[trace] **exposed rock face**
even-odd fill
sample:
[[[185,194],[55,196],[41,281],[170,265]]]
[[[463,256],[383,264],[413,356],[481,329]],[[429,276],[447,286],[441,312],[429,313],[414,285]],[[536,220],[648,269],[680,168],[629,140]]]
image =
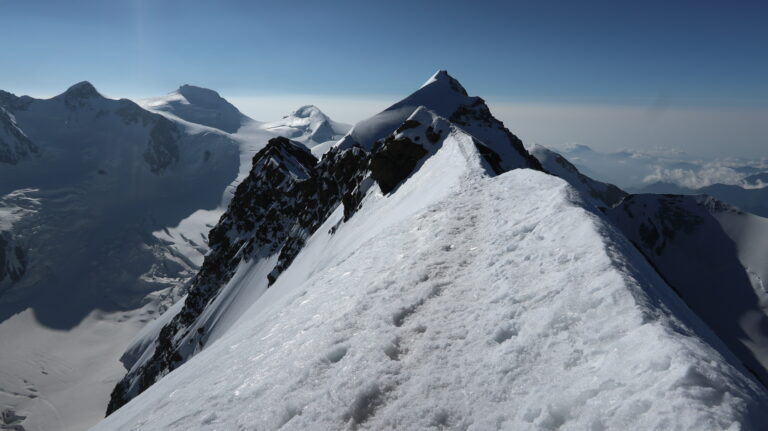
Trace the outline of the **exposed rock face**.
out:
[[[516,153],[524,157],[530,168],[539,170],[543,170],[540,162],[526,151],[522,141],[505,127],[503,123],[492,115],[488,107],[483,99],[479,97],[472,97],[468,102],[461,105],[451,115],[449,119],[452,123],[457,124],[467,129],[471,134],[473,130],[484,129],[488,129],[504,135],[508,143]],[[508,166],[505,170],[511,169]]]
[[[420,159],[427,154],[426,150],[406,137],[395,139],[390,135],[379,148],[375,148],[370,167],[372,176],[379,185],[383,193],[389,193],[411,173]]]

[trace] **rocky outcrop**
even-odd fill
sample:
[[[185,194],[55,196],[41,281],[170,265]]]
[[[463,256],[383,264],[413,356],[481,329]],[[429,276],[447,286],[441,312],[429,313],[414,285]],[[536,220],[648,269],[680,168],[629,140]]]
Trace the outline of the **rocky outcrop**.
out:
[[[394,188],[410,175],[419,160],[428,153],[422,146],[417,144],[406,137],[396,138],[390,136],[381,144],[374,147],[374,154],[371,160],[370,168],[372,177],[379,185],[382,192],[386,194],[391,192]]]

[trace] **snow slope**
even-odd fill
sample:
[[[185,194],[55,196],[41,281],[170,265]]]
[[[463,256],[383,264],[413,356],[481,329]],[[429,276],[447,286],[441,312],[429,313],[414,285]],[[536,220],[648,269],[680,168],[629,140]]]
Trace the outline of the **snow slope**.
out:
[[[768,292],[766,285],[768,274],[768,219],[749,214],[707,196],[693,196],[641,194],[628,196],[620,205],[608,211],[609,216],[620,230],[637,246],[665,279],[741,360],[764,384],[768,384]]]
[[[766,389],[757,384],[654,272],[639,253],[561,179],[528,169],[515,170],[496,177],[471,138],[456,129],[394,193],[384,195],[375,184],[367,193],[359,210],[345,222],[341,206],[309,239],[290,267],[229,327],[195,357],[96,426],[94,430],[255,429],[420,429],[424,428],[499,429],[757,429],[765,420]],[[243,279],[245,290],[255,281]]]
[[[36,146],[35,154],[18,160],[15,164],[0,163],[0,250],[5,277],[0,277],[0,411],[10,408],[26,418],[20,423],[28,430],[81,430],[101,419],[111,388],[125,371],[118,359],[138,330],[180,296],[181,287],[197,268],[171,251],[167,243],[154,237],[151,232],[175,225],[196,210],[217,208],[224,188],[234,180],[238,169],[238,144],[226,134],[214,129],[190,126],[144,110],[131,101],[104,98],[89,82],[78,83],[57,97],[42,100],[0,93],[0,107],[12,116],[14,127]],[[8,268],[24,269],[20,277]]]

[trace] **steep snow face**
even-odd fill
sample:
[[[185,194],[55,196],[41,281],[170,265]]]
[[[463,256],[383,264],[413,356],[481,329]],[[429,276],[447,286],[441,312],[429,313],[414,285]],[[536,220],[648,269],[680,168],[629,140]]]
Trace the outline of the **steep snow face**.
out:
[[[768,274],[768,219],[745,213],[707,196],[647,195],[631,195],[608,213],[611,219],[643,253],[670,285],[731,349],[748,368],[768,385],[768,294],[765,281]]]
[[[765,420],[766,391],[738,366],[713,335],[684,306],[630,244],[578,200],[578,193],[558,178],[530,170],[516,170],[493,178],[471,137],[453,130],[438,149],[394,192],[385,196],[373,185],[357,211],[345,222],[341,206],[310,238],[291,266],[241,316],[239,320],[194,358],[99,424],[94,430],[234,429],[252,427],[259,429],[422,429],[426,428],[511,429],[757,429]],[[241,290],[258,289],[260,278],[243,277]]]
[[[526,151],[521,141],[507,129],[491,113],[484,100],[478,97],[470,97],[460,83],[445,71],[440,70],[417,91],[373,117],[357,123],[346,137],[336,144],[342,146],[359,145],[367,149],[371,148],[375,143],[388,135],[408,118],[418,107],[423,106],[466,131],[499,156],[500,171],[523,167],[541,169],[540,163]]]
[[[288,115],[277,121],[264,123],[263,128],[279,136],[282,136],[302,143],[310,149],[330,141],[334,142],[342,138],[351,128],[351,126],[333,121],[326,116],[322,111],[316,107],[311,105],[307,105],[299,108]],[[328,145],[323,148],[327,151]]]
[[[140,100],[139,104],[150,110],[168,113],[189,122],[216,128],[229,133],[234,133],[238,131],[242,124],[251,120],[216,92],[212,90],[190,85],[183,85],[176,91],[160,97]]]
[[[11,164],[15,164],[37,153],[37,148],[17,125],[14,116],[0,105],[0,163]]]
[[[578,169],[561,155],[543,146],[536,144],[531,151],[531,154],[538,159],[546,171],[552,174],[564,179],[583,194],[585,198],[591,201],[597,206],[604,209],[614,207],[628,194],[612,184],[603,183],[592,179],[580,173]]]
[[[181,287],[197,270],[193,263],[178,256],[166,242],[152,236],[152,232],[173,226],[196,210],[216,208],[227,185],[236,177],[238,168],[238,144],[226,134],[210,128],[195,128],[143,109],[131,101],[106,99],[87,83],[81,83],[46,101],[0,93],[0,107],[12,117],[14,126],[35,145],[38,153],[13,165],[0,164],[0,273],[0,345],[13,347],[0,349],[0,410],[11,408],[27,418],[21,423],[27,430],[82,429],[100,419],[112,387],[124,371],[117,358],[139,328],[181,295]]]

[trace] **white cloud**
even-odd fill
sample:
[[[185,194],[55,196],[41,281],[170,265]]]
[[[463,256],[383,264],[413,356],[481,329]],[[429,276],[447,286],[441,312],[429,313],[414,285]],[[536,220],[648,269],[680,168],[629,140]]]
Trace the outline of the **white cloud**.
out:
[[[741,184],[746,175],[733,169],[732,167],[726,166],[720,161],[702,164],[697,170],[691,169],[670,169],[657,165],[653,166],[654,172],[643,179],[643,182],[647,183],[662,182],[673,183],[688,188],[694,189],[708,186],[716,183],[727,184]]]

